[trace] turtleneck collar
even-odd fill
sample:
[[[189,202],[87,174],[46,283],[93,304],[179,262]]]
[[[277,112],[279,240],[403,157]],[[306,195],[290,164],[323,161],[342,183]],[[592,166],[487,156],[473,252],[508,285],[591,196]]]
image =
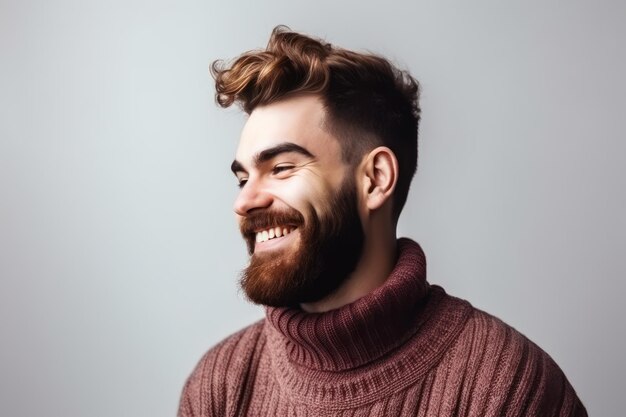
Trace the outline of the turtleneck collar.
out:
[[[416,321],[417,313],[422,307],[429,293],[430,286],[426,280],[426,262],[424,253],[417,243],[409,239],[401,238],[398,242],[398,258],[395,266],[387,280],[378,288],[352,303],[324,313],[309,313],[297,308],[267,308],[266,313],[267,321],[283,338],[285,352],[290,362],[311,369],[326,371],[340,371],[355,368],[374,361],[404,343],[416,332],[420,324]]]

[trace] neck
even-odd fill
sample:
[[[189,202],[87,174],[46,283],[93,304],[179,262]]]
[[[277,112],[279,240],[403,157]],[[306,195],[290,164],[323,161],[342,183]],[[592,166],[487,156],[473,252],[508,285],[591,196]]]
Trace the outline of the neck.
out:
[[[396,262],[397,254],[397,240],[394,227],[390,230],[367,230],[362,254],[356,268],[337,290],[320,300],[315,302],[299,304],[304,312],[317,313],[329,311],[354,302],[382,285],[389,276]]]

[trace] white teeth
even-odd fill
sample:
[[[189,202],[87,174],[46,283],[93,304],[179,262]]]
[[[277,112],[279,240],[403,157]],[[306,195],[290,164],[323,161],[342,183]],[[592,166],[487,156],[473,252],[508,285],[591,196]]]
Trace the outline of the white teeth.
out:
[[[261,231],[256,233],[255,237],[256,243],[265,242],[272,239],[276,237],[280,237],[285,236],[292,232],[296,228],[284,227],[276,227],[267,230]]]

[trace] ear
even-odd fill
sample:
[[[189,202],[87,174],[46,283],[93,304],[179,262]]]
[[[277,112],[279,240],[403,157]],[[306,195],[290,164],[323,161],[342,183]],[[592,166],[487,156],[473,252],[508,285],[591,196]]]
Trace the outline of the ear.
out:
[[[364,158],[363,173],[363,187],[362,191],[366,201],[366,205],[369,210],[375,210],[381,207],[387,201],[394,192],[398,176],[398,162],[394,153],[387,147],[382,146],[374,149]]]

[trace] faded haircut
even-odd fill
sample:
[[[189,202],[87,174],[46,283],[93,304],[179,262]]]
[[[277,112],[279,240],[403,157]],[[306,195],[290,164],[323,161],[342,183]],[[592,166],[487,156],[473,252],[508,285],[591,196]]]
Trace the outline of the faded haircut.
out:
[[[361,53],[337,47],[318,39],[295,32],[282,25],[273,29],[266,49],[245,52],[230,63],[219,60],[212,62],[211,73],[215,80],[216,103],[225,108],[237,103],[248,115],[258,106],[266,105],[295,95],[312,94],[321,98],[325,111],[324,128],[338,139],[342,150],[342,159],[349,164],[357,164],[366,153],[378,146],[385,146],[391,149],[398,160],[399,174],[393,198],[393,213],[396,221],[405,203],[412,178],[417,168],[418,140],[418,129],[420,117],[419,98],[419,84],[408,72],[397,68],[383,57],[369,53]]]

